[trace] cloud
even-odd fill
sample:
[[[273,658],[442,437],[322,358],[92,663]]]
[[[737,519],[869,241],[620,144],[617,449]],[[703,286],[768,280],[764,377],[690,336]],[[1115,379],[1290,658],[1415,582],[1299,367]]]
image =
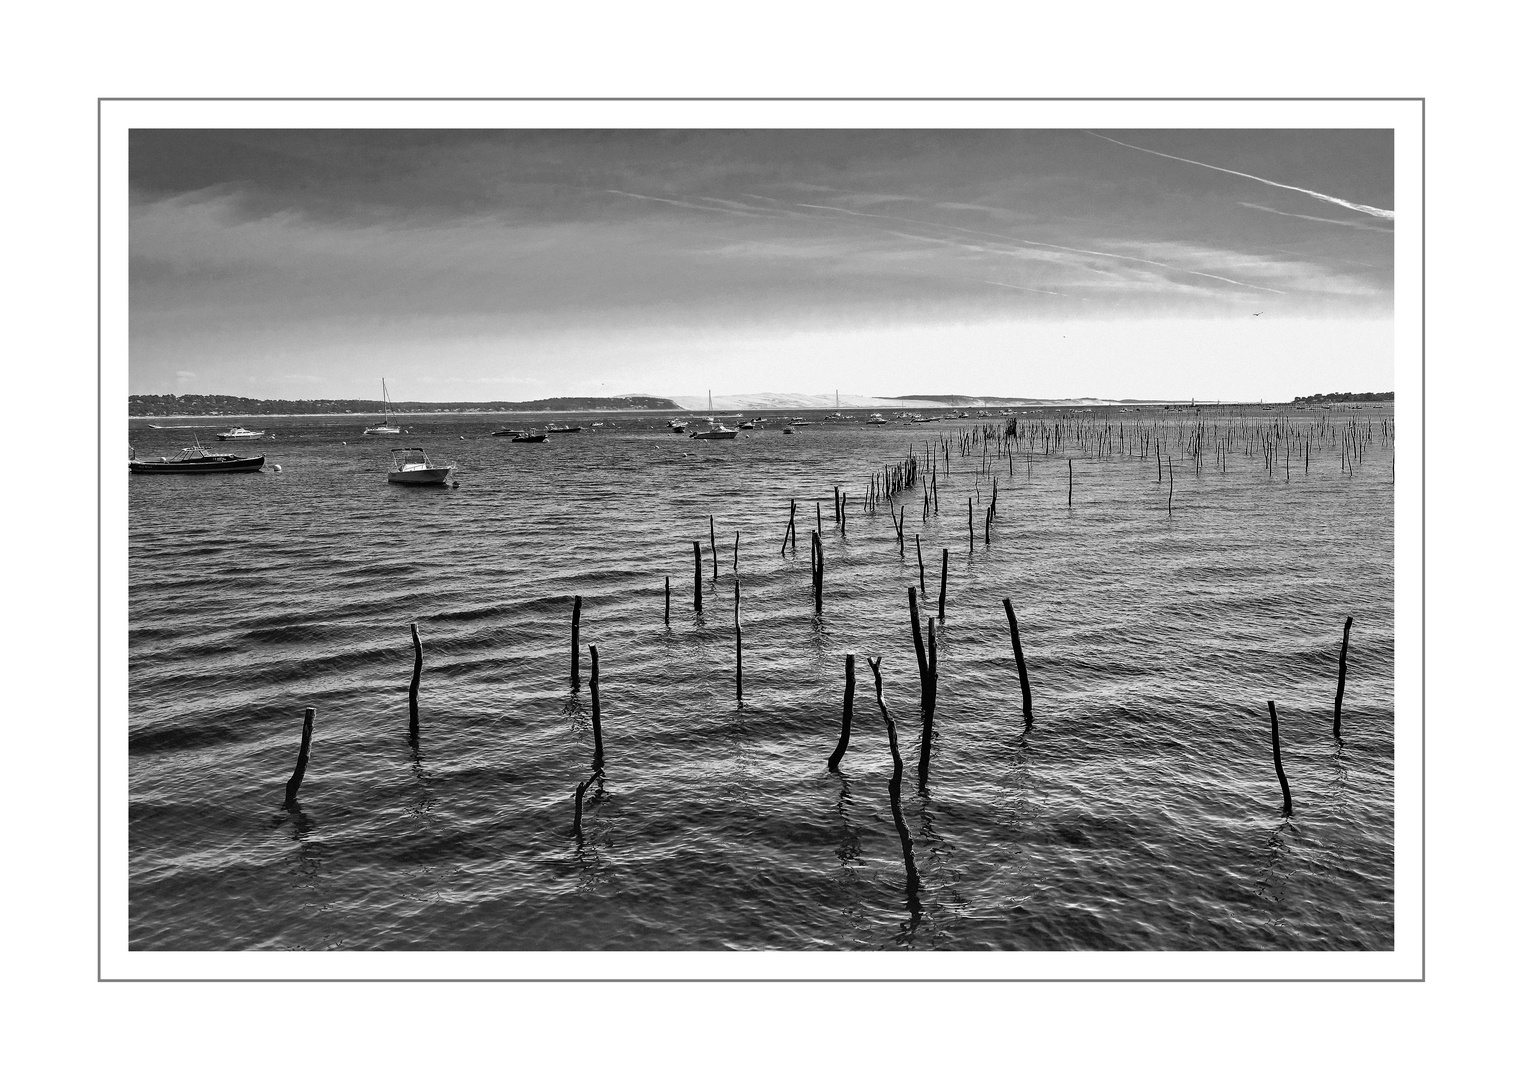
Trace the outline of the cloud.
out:
[[[1091,131],[1084,133],[1124,147],[1165,158],[1195,165],[1216,171],[1252,180],[1257,182],[1307,195],[1320,200],[1383,219],[1394,220],[1394,211],[1353,202],[1307,189],[1220,167],[1119,141]]]

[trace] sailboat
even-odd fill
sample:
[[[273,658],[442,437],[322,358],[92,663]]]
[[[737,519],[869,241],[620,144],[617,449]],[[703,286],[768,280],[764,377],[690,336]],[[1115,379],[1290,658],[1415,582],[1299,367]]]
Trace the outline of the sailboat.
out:
[[[712,397],[713,392],[709,391],[709,415],[707,419],[710,425],[708,430],[689,433],[689,437],[695,439],[715,440],[736,438],[738,434],[737,430],[728,428],[721,423],[716,423],[713,416]]]
[[[392,413],[389,397],[384,378],[382,382],[383,388],[383,420],[381,424],[369,427],[364,430],[364,435],[393,435],[401,433],[401,428],[397,424]]]

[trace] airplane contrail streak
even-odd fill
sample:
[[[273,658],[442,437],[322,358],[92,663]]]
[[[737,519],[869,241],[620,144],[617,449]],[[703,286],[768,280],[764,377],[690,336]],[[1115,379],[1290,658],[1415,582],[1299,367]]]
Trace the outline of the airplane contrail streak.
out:
[[[1395,211],[1352,202],[1311,190],[1270,180],[1250,174],[1228,169],[1130,144],[1085,129],[1085,133],[1120,146],[1161,157],[1195,165],[1216,171],[1253,180],[1267,185],[1308,195],[1317,199],[1376,217],[1395,221]]]

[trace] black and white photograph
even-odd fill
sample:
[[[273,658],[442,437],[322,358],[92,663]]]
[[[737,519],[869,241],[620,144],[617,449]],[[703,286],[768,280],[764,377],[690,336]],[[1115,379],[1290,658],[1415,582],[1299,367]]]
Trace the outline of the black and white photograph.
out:
[[[995,118],[947,107],[889,125],[891,113],[796,107],[769,125],[744,110],[701,124],[670,110],[509,110],[502,118],[387,125],[380,109],[343,125],[295,108],[270,124],[161,104],[105,115],[106,269],[118,255],[122,292],[106,304],[103,446],[105,538],[121,587],[118,678],[104,687],[106,847],[121,854],[104,900],[104,949],[122,974],[334,974],[356,954],[409,954],[396,973],[485,977],[799,974],[807,977],[1398,976],[1417,970],[1418,927],[1416,743],[1422,727],[1412,566],[1420,411],[1420,345],[1401,274],[1415,274],[1414,104],[1302,102],[1296,110],[1155,108],[1153,123],[1027,107]]]

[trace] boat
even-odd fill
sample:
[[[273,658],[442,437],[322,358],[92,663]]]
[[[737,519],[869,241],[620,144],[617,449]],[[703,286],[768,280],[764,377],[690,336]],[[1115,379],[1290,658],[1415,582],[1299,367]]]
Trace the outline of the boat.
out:
[[[252,430],[239,426],[235,426],[225,431],[216,434],[216,438],[221,441],[244,439],[256,439],[264,436],[266,432],[262,430]]]
[[[393,435],[401,433],[401,429],[394,419],[384,378],[383,379],[383,420],[381,424],[368,427],[364,430],[364,435]]]
[[[495,437],[514,437],[528,433],[519,429],[501,429],[490,433]]]
[[[514,435],[511,441],[517,443],[541,443],[546,441],[547,436],[543,433],[536,433],[528,431],[523,431]]]
[[[559,434],[580,432],[582,430],[580,426],[560,426],[552,424],[546,426],[546,433],[554,433]]]
[[[446,484],[453,466],[435,466],[428,460],[425,450],[420,447],[407,448],[395,448],[391,451],[394,467],[388,472],[387,479],[390,483],[417,485]]]
[[[711,440],[732,439],[737,438],[738,430],[725,427],[721,422],[703,431],[690,432],[689,437],[693,439],[704,439]]]
[[[215,452],[197,444],[183,449],[175,457],[152,459],[139,459],[134,456],[129,459],[129,472],[134,473],[224,473],[261,471],[265,462],[264,456],[252,457],[242,457],[232,454]]]
[[[782,434],[787,435],[794,435],[795,433],[792,427],[790,426],[784,428]]]
[[[866,422],[870,425],[885,425],[889,422],[879,413],[873,413]]]
[[[756,426],[756,422],[751,420],[747,420],[742,422],[739,426],[741,430],[754,430]]]
[[[676,418],[672,418],[667,421],[668,428],[675,433],[684,433],[686,428],[686,421]]]

